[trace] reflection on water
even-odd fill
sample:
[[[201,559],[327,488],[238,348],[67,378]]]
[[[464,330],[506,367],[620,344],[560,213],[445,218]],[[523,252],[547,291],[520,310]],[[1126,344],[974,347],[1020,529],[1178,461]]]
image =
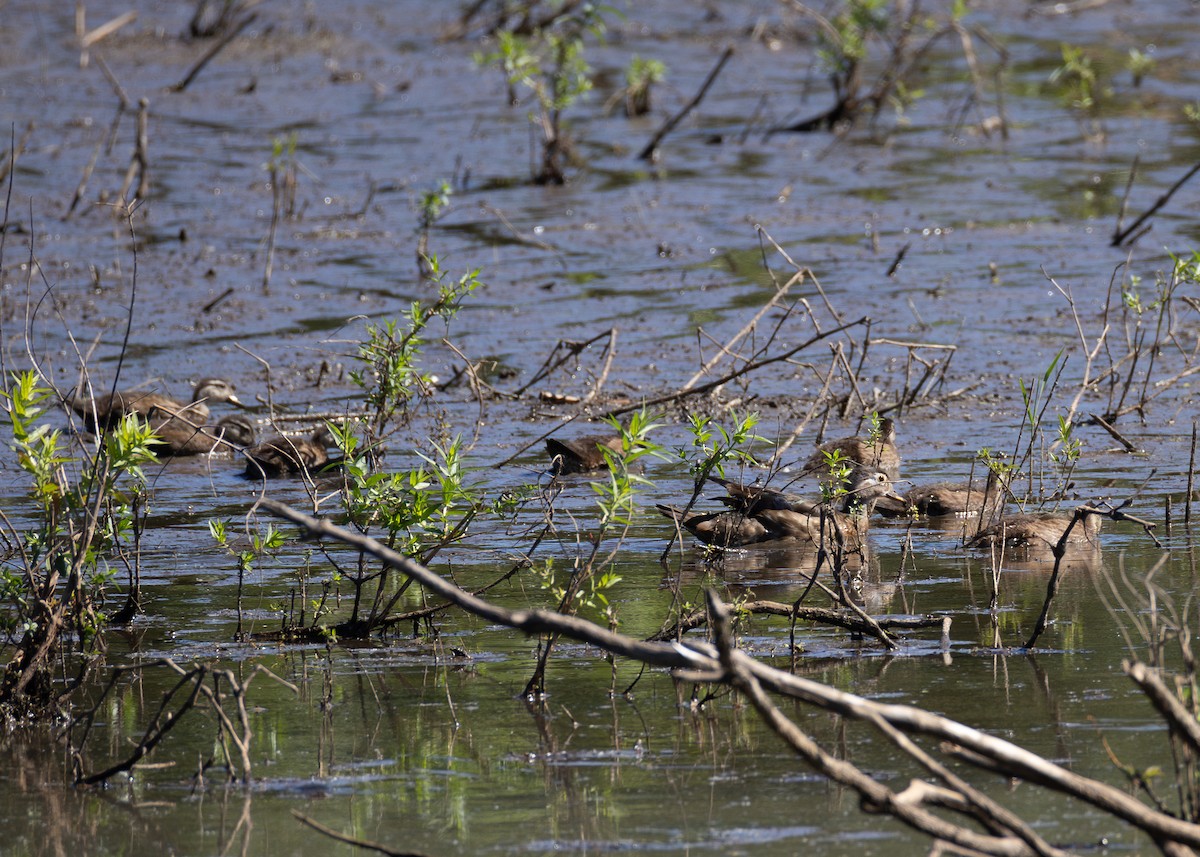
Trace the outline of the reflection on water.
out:
[[[0,87],[10,122],[32,134],[13,172],[13,199],[0,260],[4,369],[37,363],[64,389],[73,384],[77,341],[98,374],[114,374],[134,303],[121,384],[181,388],[216,371],[236,379],[260,418],[268,403],[295,412],[340,410],[356,389],[348,376],[364,320],[397,317],[416,299],[429,299],[415,260],[415,200],[443,178],[457,193],[429,244],[456,272],[481,267],[486,284],[462,310],[450,338],[471,359],[494,354],[524,384],[559,343],[619,331],[605,390],[631,399],[677,388],[738,332],[792,272],[759,239],[760,224],[818,278],[806,278],[792,294],[804,302],[786,319],[768,311],[752,338],[791,345],[805,336],[797,318],[828,326],[826,299],[849,319],[869,317],[854,388],[836,392],[849,420],[871,401],[920,384],[914,349],[896,343],[958,347],[931,406],[908,402],[900,415],[907,477],[922,482],[967,478],[980,447],[1012,450],[1026,413],[1020,390],[1070,348],[1057,393],[1070,400],[1085,373],[1075,321],[1094,337],[1106,324],[1118,368],[1144,328],[1135,293],[1103,311],[1114,269],[1141,276],[1144,312],[1166,248],[1183,253],[1197,237],[1187,205],[1176,200],[1132,249],[1107,246],[1137,155],[1131,209],[1147,206],[1196,160],[1182,106],[1197,101],[1193,3],[1142,4],[1038,19],[1033,36],[1023,3],[986,4],[970,24],[988,27],[1010,50],[1007,139],[984,137],[962,73],[921,82],[927,97],[848,135],[763,135],[765,126],[822,96],[809,86],[806,47],[775,49],[745,36],[780,12],[746,4],[633,3],[593,61],[612,78],[634,53],[663,58],[675,100],[653,124],[581,112],[572,128],[593,161],[564,189],[527,186],[530,132],[525,107],[510,109],[500,80],[471,64],[475,43],[439,42],[443,4],[368,1],[271,7],[252,41],[232,45],[185,93],[164,93],[163,80],[177,80],[200,47],[168,39],[185,25],[185,5],[135,3],[140,20],[94,47],[127,95],[151,99],[152,197],[140,208],[136,240],[109,218],[132,149],[132,124],[95,60],[82,65],[71,8],[10,3],[0,30]],[[150,530],[142,547],[145,612],[129,631],[109,634],[104,664],[144,668],[120,676],[77,763],[93,771],[126,757],[176,678],[156,658],[213,660],[244,677],[260,663],[300,688],[300,696],[259,675],[250,694],[253,782],[228,788],[211,716],[193,711],[132,777],[117,777],[105,791],[70,788],[75,761],[68,750],[17,735],[0,745],[0,825],[6,854],[326,854],[352,852],[329,842],[292,817],[293,810],[350,835],[428,854],[920,854],[927,847],[893,822],[859,812],[858,799],[800,768],[744,704],[566,643],[555,650],[544,705],[515,698],[532,672],[537,643],[453,614],[382,644],[282,647],[233,643],[239,583],[233,561],[211,542],[207,522],[216,517],[239,525],[260,492],[232,458],[171,462],[148,473],[154,489]],[[1070,555],[1062,567],[1051,623],[1038,652],[1016,653],[1037,621],[1053,566],[1045,557],[1008,553],[996,564],[962,549],[970,520],[875,523],[866,550],[840,570],[847,596],[870,615],[950,616],[954,622],[944,651],[938,628],[897,631],[898,649],[812,622],[793,627],[785,617],[743,617],[740,642],[759,657],[876,699],[910,702],[1013,738],[1083,774],[1120,783],[1102,741],[1124,762],[1143,770],[1171,764],[1151,708],[1127,688],[1117,666],[1127,653],[1117,620],[1125,608],[1095,592],[1106,574],[1137,580],[1160,558],[1134,528],[1106,527],[1103,554]],[[714,585],[728,601],[837,602],[811,581],[818,560],[810,547],[726,553],[707,560],[690,543],[659,557],[671,526],[651,510],[690,495],[692,477],[681,463],[646,465],[652,485],[615,562],[621,581],[610,594],[621,631],[645,638],[702,602]],[[1110,451],[1112,440],[1093,425],[1076,425],[1085,452],[1070,474],[1078,494],[1139,493],[1142,514],[1183,495],[1189,454],[1191,394],[1182,384],[1149,387],[1149,404],[1119,424],[1146,456]],[[481,467],[511,457],[571,409],[532,398],[480,402],[462,386],[440,389],[431,418],[480,440],[471,454],[493,494],[537,481],[534,453],[499,471]],[[824,392],[826,350],[732,380],[724,400],[692,404],[761,411],[760,433],[785,442]],[[1023,786],[972,776],[1054,842],[1145,848],[1122,828],[1071,802]],[[824,744],[898,788],[922,773],[867,729],[796,705],[786,711]],[[481,588],[527,546],[507,525],[485,522],[438,567],[465,586]],[[297,132],[299,217],[281,225],[270,287],[262,288],[265,238],[271,228],[265,165],[275,140]],[[1103,88],[1114,92],[1084,120],[1046,91],[1046,77],[1061,62],[1061,42],[1103,54]],[[259,565],[243,584],[253,629],[277,628],[308,545]],[[628,156],[661,117],[683,103],[711,64],[711,45],[745,45],[698,109],[668,140],[657,165]],[[595,521],[594,496],[585,482],[567,484],[559,537],[535,555],[569,566],[585,548]],[[1195,587],[1188,531],[1155,580],[1179,604]],[[27,497],[11,456],[0,454],[0,507],[17,528],[25,524]],[[580,395],[601,376],[592,352],[552,376],[547,392]],[[1153,44],[1159,73],[1135,91],[1112,57]],[[1157,369],[1185,372],[1196,318],[1179,314],[1177,346],[1155,352]],[[530,575],[489,593],[512,607],[552,601]],[[452,378],[464,363],[435,336],[426,343],[428,368]],[[88,27],[125,12],[130,4],[88,2]],[[833,433],[840,414],[815,415],[793,452],[801,461],[820,420]],[[682,413],[668,413],[665,446],[688,448]],[[310,502],[299,484],[271,486],[271,497]],[[424,427],[393,449],[396,467],[411,457]],[[90,175],[85,204],[63,217],[82,176]],[[1073,291],[1072,311],[1044,275]],[[826,564],[816,581],[837,592]]]

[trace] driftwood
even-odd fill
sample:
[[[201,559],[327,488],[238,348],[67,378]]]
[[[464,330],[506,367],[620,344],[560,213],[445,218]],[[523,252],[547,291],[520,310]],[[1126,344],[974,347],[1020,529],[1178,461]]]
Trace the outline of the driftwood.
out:
[[[476,616],[530,634],[564,635],[614,655],[673,670],[680,680],[732,685],[743,692],[772,729],[821,774],[858,792],[866,811],[889,814],[907,826],[955,847],[989,855],[1059,855],[1065,852],[1045,842],[1024,822],[972,787],[913,742],[914,735],[944,743],[940,751],[959,762],[1069,795],[1146,833],[1164,854],[1183,855],[1200,846],[1200,825],[1150,807],[1117,787],[1080,775],[1001,738],[913,706],[881,703],[767,666],[734,647],[728,628],[728,609],[710,592],[709,597],[710,620],[716,631],[717,646],[699,642],[642,642],[576,617],[539,609],[509,610],[469,594],[418,563],[365,536],[309,516],[266,498],[259,507],[298,525],[312,535],[339,540],[410,576],[422,586]],[[917,762],[938,783],[895,792],[853,764],[824,750],[771,703],[766,691],[808,703],[825,711],[869,724]]]

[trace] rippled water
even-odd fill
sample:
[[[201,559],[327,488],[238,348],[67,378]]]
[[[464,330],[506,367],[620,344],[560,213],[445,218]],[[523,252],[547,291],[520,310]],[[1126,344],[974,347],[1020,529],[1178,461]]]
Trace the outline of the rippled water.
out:
[[[102,383],[111,380],[133,304],[122,382],[185,391],[200,375],[226,374],[247,397],[290,411],[337,411],[356,391],[345,375],[365,320],[395,317],[429,290],[417,277],[417,198],[445,178],[457,191],[429,242],[452,273],[480,267],[483,286],[453,323],[448,338],[469,358],[493,357],[517,374],[493,381],[504,390],[527,383],[560,339],[587,340],[617,328],[616,353],[603,393],[635,399],[677,389],[772,296],[758,225],[812,273],[846,321],[869,315],[872,344],[858,382],[864,397],[888,400],[915,380],[904,341],[958,346],[942,384],[899,416],[906,479],[966,478],[977,449],[1017,450],[1023,408],[1019,386],[1041,376],[1062,348],[1068,360],[1049,415],[1068,407],[1086,367],[1085,351],[1066,302],[1047,277],[1072,292],[1089,346],[1111,324],[1101,369],[1125,356],[1131,313],[1102,314],[1115,270],[1126,264],[1152,300],[1154,273],[1197,242],[1195,187],[1186,185],[1131,250],[1108,246],[1134,157],[1141,158],[1129,205],[1138,214],[1198,160],[1200,140],[1182,107],[1198,100],[1195,3],[1112,4],[1078,15],[1028,15],[1029,3],[977,3],[967,22],[990,29],[1009,53],[1003,87],[1008,137],[977,130],[998,105],[964,106],[966,70],[951,40],[931,52],[923,99],[845,137],[764,133],[824,108],[829,94],[806,46],[779,32],[790,16],[777,3],[633,4],[589,58],[609,82],[571,117],[584,163],[562,189],[527,184],[530,136],[524,108],[508,108],[500,74],[473,66],[477,40],[439,41],[456,4],[344,2],[271,8],[181,93],[168,93],[204,48],[176,41],[191,10],[138,3],[139,20],[98,44],[82,68],[71,10],[10,3],[0,33],[0,113],[27,142],[16,168],[3,254],[3,368],[38,365],[66,390],[79,372],[72,336]],[[192,780],[216,730],[197,716],[153,756],[161,764],[100,792],[72,789],[63,759],[17,740],[0,763],[5,853],[146,853],[328,853],[339,849],[295,821],[291,809],[355,836],[430,854],[655,851],[676,854],[915,853],[923,844],[798,765],[745,707],[723,698],[692,710],[689,687],[621,663],[615,676],[595,652],[563,643],[550,667],[544,712],[516,700],[533,666],[535,643],[462,617],[446,616],[438,639],[400,637],[375,646],[234,645],[237,583],[233,562],[208,537],[209,518],[241,519],[260,491],[231,460],[172,462],[154,473],[153,517],[145,548],[146,615],[110,641],[109,663],[208,658],[246,673],[259,663],[301,687],[299,697],[262,675],[252,686],[254,784],[244,791]],[[1109,527],[1101,565],[1069,570],[1041,650],[1018,655],[1045,597],[1046,567],[1007,565],[993,622],[986,563],[939,529],[879,523],[863,594],[873,612],[951,614],[951,647],[942,653],[936,629],[911,633],[894,655],[840,632],[805,628],[797,670],[872,698],[914,703],[998,733],[1085,774],[1119,782],[1100,739],[1126,764],[1167,764],[1160,727],[1119,669],[1125,642],[1094,586],[1104,572],[1143,576],[1161,554],[1133,524]],[[1173,338],[1149,372],[1150,406],[1116,425],[1140,450],[1131,456],[1097,426],[1085,425],[1070,499],[1135,497],[1132,512],[1161,523],[1167,495],[1182,503],[1195,409],[1187,372],[1200,318],[1177,300]],[[718,571],[704,565],[691,544],[658,563],[672,528],[651,506],[688,496],[691,478],[681,463],[650,462],[639,515],[614,567],[623,579],[613,596],[624,632],[652,634],[669,610],[674,585],[692,603],[714,582],[728,598],[795,599],[800,586],[786,558],[733,557]],[[448,423],[471,438],[476,480],[490,496],[545,476],[537,447],[492,470],[573,410],[533,398],[539,390],[585,395],[604,362],[597,345],[518,401],[478,402],[461,386],[436,397]],[[757,371],[723,392],[762,414],[761,434],[786,439],[819,393],[830,350],[823,342],[788,363]],[[972,774],[1055,843],[1146,849],[1146,843],[1077,804]],[[107,144],[118,101],[98,64],[101,57],[129,97],[150,99],[151,194],[128,229],[97,201],[119,189],[133,145],[134,116],[125,113]],[[104,704],[86,764],[91,770],[125,754],[173,678],[151,668]],[[788,710],[816,737],[897,789],[919,774],[866,729],[799,707]],[[442,560],[466,586],[493,581],[523,543],[506,521],[486,521]],[[270,287],[262,288],[272,197],[265,169],[274,139],[296,134],[298,216],[281,224]],[[653,116],[635,121],[600,110],[632,54],[663,58],[670,71]],[[1106,90],[1096,119],[1080,119],[1047,82],[1065,42],[1086,47]],[[301,558],[291,551],[250,576],[247,614],[257,631],[276,627]],[[656,167],[633,158],[664,117],[690,98],[727,43],[738,50],[704,101],[666,142]],[[1176,527],[1170,560],[1155,578],[1180,601],[1195,587],[1188,535]],[[746,648],[787,665],[787,630],[781,621],[755,617],[742,631]],[[12,455],[0,458],[0,506],[19,527],[28,507]],[[596,522],[592,491],[578,479],[558,501],[588,531]],[[496,595],[512,607],[545,600],[536,579],[519,575]],[[667,409],[658,439],[669,449],[690,443],[679,410]],[[1157,65],[1137,89],[1123,65],[1130,47],[1151,53]],[[425,360],[444,379],[462,362],[434,336]],[[583,551],[570,528],[541,552],[563,564]],[[808,338],[812,324],[798,314],[779,333],[779,350]],[[797,288],[824,329],[835,322],[809,282]],[[88,161],[100,147],[82,206],[63,219]],[[89,29],[130,8],[107,2],[87,5]],[[819,413],[793,449],[805,457],[823,421]],[[272,496],[304,503],[299,484],[272,486]],[[793,271],[768,245],[765,256],[780,281]],[[858,427],[834,416],[824,428],[834,436]],[[1087,396],[1080,414],[1106,410],[1104,396]]]

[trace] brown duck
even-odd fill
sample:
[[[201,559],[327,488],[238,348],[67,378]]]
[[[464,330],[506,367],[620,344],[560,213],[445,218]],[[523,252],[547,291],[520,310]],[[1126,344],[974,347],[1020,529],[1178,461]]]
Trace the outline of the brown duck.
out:
[[[223,418],[214,426],[195,426],[181,417],[172,417],[156,421],[152,418],[152,428],[159,441],[153,445],[162,457],[166,457],[208,454],[218,449],[239,449],[253,444],[255,439],[255,428],[251,421],[243,415],[235,414]]]
[[[882,418],[879,424],[878,438],[859,436],[830,441],[819,446],[804,464],[805,472],[821,472],[826,469],[828,456],[838,453],[845,459],[862,465],[874,472],[883,472],[893,483],[900,478],[900,457],[895,443],[896,433],[894,421],[890,418]]]
[[[330,463],[327,447],[334,446],[334,438],[327,426],[322,425],[308,438],[277,435],[243,451],[247,459],[245,475],[253,478],[274,477],[316,472]]]
[[[982,530],[967,543],[967,547],[980,548],[1002,545],[1013,548],[1054,548],[1073,519],[1073,515],[1045,513],[1032,513],[1008,516]],[[1089,506],[1079,508],[1083,516],[1071,530],[1067,542],[1067,548],[1098,548],[1103,513]]]
[[[976,481],[964,483],[942,482],[914,487],[903,495],[904,505],[900,506],[893,501],[884,499],[879,502],[876,508],[880,514],[890,517],[906,516],[915,512],[921,518],[955,517],[980,517],[986,520],[991,518],[1004,502],[1006,480],[994,471],[990,470],[983,486]]]
[[[217,378],[204,378],[195,386],[191,403],[184,403],[164,395],[148,391],[128,390],[92,397],[77,389],[67,399],[68,404],[83,420],[89,430],[96,431],[98,427],[111,428],[126,415],[135,413],[153,421],[155,415],[163,418],[178,417],[195,426],[206,425],[210,416],[209,403],[228,402],[242,408],[231,382]]]
[[[807,501],[782,492],[746,486],[724,480],[717,480],[730,494],[721,501],[731,508],[724,511],[709,513],[686,512],[673,506],[657,505],[658,510],[694,535],[701,542],[722,547],[736,547],[805,541],[815,544],[831,541],[855,549],[860,548],[868,526],[868,518],[876,502],[883,497],[898,499],[886,474],[858,466],[852,470],[849,491],[841,498],[838,510],[817,501]]]
[[[551,437],[545,439],[546,450],[552,459],[561,459],[561,469],[556,472],[563,474],[579,473],[605,469],[608,464],[601,450],[606,449],[620,456],[623,450],[621,435],[607,434],[605,435],[588,435],[566,441]]]

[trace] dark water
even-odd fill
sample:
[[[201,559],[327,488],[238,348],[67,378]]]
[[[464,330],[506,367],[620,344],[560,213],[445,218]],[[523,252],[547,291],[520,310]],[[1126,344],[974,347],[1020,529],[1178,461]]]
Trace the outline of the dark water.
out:
[[[4,7],[0,41],[0,116],[29,142],[16,167],[3,258],[4,369],[37,365],[66,390],[79,372],[72,335],[102,382],[112,378],[130,304],[134,320],[121,381],[183,391],[201,375],[225,374],[251,399],[272,400],[283,411],[336,411],[356,392],[345,374],[366,319],[394,318],[428,292],[415,263],[418,196],[446,178],[457,190],[429,243],[454,275],[477,266],[485,283],[450,327],[449,339],[468,357],[492,356],[518,373],[500,388],[524,385],[560,339],[585,340],[617,328],[616,355],[603,394],[636,398],[681,387],[773,294],[756,225],[811,270],[846,321],[870,315],[872,344],[858,381],[864,397],[889,400],[917,378],[905,342],[958,346],[942,384],[899,415],[906,479],[966,478],[977,449],[1018,450],[1022,392],[1064,350],[1067,363],[1048,415],[1066,413],[1105,322],[1111,332],[1092,376],[1129,353],[1138,319],[1108,295],[1113,275],[1137,274],[1147,304],[1170,252],[1190,254],[1197,240],[1195,188],[1186,185],[1131,250],[1108,246],[1133,161],[1141,157],[1127,221],[1169,187],[1200,155],[1200,133],[1182,109],[1198,100],[1195,3],[1114,4],[1080,15],[1026,15],[1028,4],[983,3],[967,18],[1005,44],[1007,138],[978,130],[997,103],[966,107],[966,66],[949,39],[932,51],[922,100],[846,137],[763,133],[829,104],[809,45],[771,39],[791,17],[777,3],[634,4],[588,58],[614,82],[632,54],[663,58],[670,73],[650,119],[603,114],[604,86],[571,115],[584,164],[564,188],[530,186],[527,111],[507,107],[500,74],[472,65],[477,40],[438,41],[457,5],[348,3],[271,8],[182,93],[168,93],[204,49],[177,41],[191,10],[140,3],[138,21],[98,44],[82,69],[71,10],[21,2]],[[233,562],[207,535],[210,517],[240,522],[259,492],[230,460],[175,462],[154,473],[154,528],[146,535],[146,615],[110,642],[109,663],[209,660],[247,675],[258,664],[299,685],[299,696],[259,674],[251,688],[254,782],[247,790],[193,777],[213,748],[215,725],[198,715],[169,738],[146,769],[101,791],[71,789],[67,763],[17,738],[0,761],[4,853],[350,853],[297,823],[292,809],[354,836],[426,853],[898,854],[925,845],[797,764],[748,709],[723,697],[693,711],[685,687],[564,644],[551,664],[544,711],[516,699],[533,666],[534,642],[459,616],[439,620],[440,637],[331,648],[234,645],[237,583]],[[1120,783],[1100,740],[1125,764],[1169,766],[1162,729],[1120,670],[1129,617],[1108,612],[1096,590],[1106,574],[1142,579],[1162,554],[1134,525],[1110,526],[1099,562],[1070,569],[1039,652],[1012,654],[1029,634],[1045,593],[1047,566],[1008,562],[993,619],[988,564],[938,529],[878,524],[863,593],[872,612],[950,614],[951,647],[943,654],[936,629],[908,634],[894,655],[841,632],[804,628],[799,672],[878,700],[914,703],[1002,735],[1081,773]],[[1162,524],[1165,497],[1182,502],[1195,412],[1189,376],[1200,318],[1177,299],[1169,344],[1132,374],[1153,401],[1116,426],[1140,451],[1130,455],[1096,425],[1078,427],[1084,453],[1070,480],[1069,500],[1136,497],[1131,511]],[[632,529],[613,566],[623,579],[611,595],[625,633],[652,634],[679,595],[694,604],[714,582],[728,598],[795,599],[800,584],[786,560],[732,557],[721,571],[705,567],[691,545],[658,563],[672,528],[651,507],[687,496],[691,480],[682,463],[651,462]],[[435,399],[453,429],[472,439],[473,479],[490,495],[544,478],[537,448],[492,470],[573,409],[536,400],[538,390],[585,395],[604,362],[596,346],[518,401],[478,403],[460,386]],[[809,412],[830,361],[826,343],[727,386],[723,395],[761,413],[760,434],[783,440]],[[1057,843],[1136,853],[1147,844],[1077,803],[969,774]],[[105,702],[84,764],[92,770],[125,755],[173,678],[153,667]],[[129,228],[95,201],[118,191],[133,147],[134,116],[125,113],[107,145],[118,103],[97,55],[132,99],[150,99],[151,194]],[[813,735],[898,790],[919,772],[865,728],[799,707],[788,710]],[[507,520],[485,520],[443,561],[467,587],[494,580],[524,543]],[[280,224],[271,286],[262,288],[272,197],[265,168],[275,139],[296,134],[298,217]],[[302,560],[297,549],[258,566],[246,582],[253,630],[275,629]],[[1066,42],[1086,47],[1105,91],[1096,116],[1080,116],[1047,81]],[[665,116],[691,97],[727,42],[738,51],[701,105],[668,140],[655,168],[632,158]],[[1156,581],[1180,604],[1195,587],[1190,537],[1177,527]],[[787,627],[759,617],[741,629],[747,649],[787,665]],[[0,506],[18,526],[28,509],[15,461],[2,457]],[[592,490],[580,479],[558,501],[586,533],[597,521]],[[495,595],[513,607],[549,601],[533,575],[518,575]],[[564,565],[585,551],[570,526],[539,554]],[[670,449],[691,443],[678,410],[668,410],[657,439]],[[444,378],[462,362],[433,335],[424,360]],[[1131,47],[1151,54],[1157,65],[1137,89],[1123,64]],[[809,338],[813,324],[797,315],[782,328],[779,349]],[[823,328],[835,321],[809,282],[797,288]],[[64,221],[71,195],[99,145],[84,203]],[[805,457],[823,419],[818,413],[785,461]],[[1107,386],[1081,399],[1081,416],[1109,407]],[[89,29],[130,7],[90,3]],[[1073,294],[1086,348],[1066,302],[1047,275]],[[303,504],[301,487],[273,485],[271,495]],[[793,269],[768,247],[767,258],[779,281]],[[415,447],[431,428],[419,419],[406,443]],[[826,430],[845,435],[857,424],[833,417]],[[401,443],[388,464],[412,465]]]

